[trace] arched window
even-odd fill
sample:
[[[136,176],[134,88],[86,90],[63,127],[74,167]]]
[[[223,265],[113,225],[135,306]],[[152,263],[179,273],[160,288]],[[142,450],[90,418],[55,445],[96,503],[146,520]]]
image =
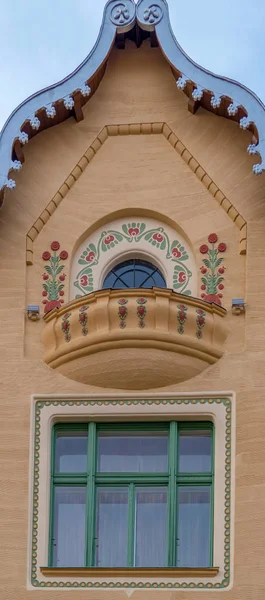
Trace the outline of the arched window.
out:
[[[150,262],[140,259],[132,259],[121,262],[110,270],[104,279],[102,287],[105,288],[119,289],[124,288],[152,288],[153,286],[166,288],[166,282],[160,270]]]

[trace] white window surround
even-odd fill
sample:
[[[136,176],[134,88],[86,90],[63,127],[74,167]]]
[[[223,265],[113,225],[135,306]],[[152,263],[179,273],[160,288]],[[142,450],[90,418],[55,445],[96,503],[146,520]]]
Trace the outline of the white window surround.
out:
[[[64,589],[71,588],[84,589],[88,588],[123,589],[129,593],[136,589],[162,589],[210,591],[223,591],[231,589],[233,580],[233,550],[235,471],[235,394],[229,390],[217,392],[183,393],[116,393],[73,395],[33,395],[31,401],[31,425],[29,503],[29,527],[27,585],[27,589]],[[212,420],[215,427],[215,470],[214,493],[214,556],[213,565],[219,568],[219,574],[213,577],[166,579],[137,578],[130,575],[130,582],[124,578],[91,578],[47,577],[41,573],[40,568],[48,565],[49,520],[50,502],[50,473],[51,431],[55,422],[96,420],[109,422],[118,420],[131,421],[174,420]]]
[[[72,262],[70,280],[70,293],[69,300],[100,289],[107,272],[118,263],[131,258],[140,258],[149,261],[159,268],[163,274],[168,287],[178,292],[195,296],[197,295],[197,268],[192,248],[181,232],[161,221],[150,217],[139,217],[135,216],[120,218],[112,221],[99,228],[83,240],[74,253]]]

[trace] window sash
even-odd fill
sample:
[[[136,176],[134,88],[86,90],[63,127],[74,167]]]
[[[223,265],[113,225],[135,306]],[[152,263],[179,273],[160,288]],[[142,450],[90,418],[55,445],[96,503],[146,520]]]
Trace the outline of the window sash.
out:
[[[134,567],[135,537],[135,489],[141,487],[167,487],[167,516],[166,539],[167,549],[166,566],[173,567],[178,565],[178,540],[177,535],[178,513],[178,487],[188,486],[210,486],[210,517],[209,554],[210,558],[209,567],[213,564],[214,472],[214,425],[210,422],[182,422],[172,421],[164,423],[120,423],[106,424],[90,422],[85,424],[73,423],[74,424],[65,423],[54,425],[52,433],[51,475],[49,550],[49,566],[54,566],[54,499],[55,489],[59,486],[86,486],[86,494],[85,567],[95,566],[97,540],[96,535],[96,496],[98,487],[128,487],[129,500],[128,513],[128,533],[127,566]],[[108,473],[97,472],[97,438],[98,432],[107,432],[116,431],[141,433],[145,431],[153,432],[168,431],[168,472],[162,473]],[[196,473],[178,473],[178,433],[185,430],[211,430],[212,447],[211,460],[211,472]],[[82,431],[88,433],[87,462],[87,471],[83,473],[56,473],[55,468],[55,454],[56,434],[66,432],[73,433]]]

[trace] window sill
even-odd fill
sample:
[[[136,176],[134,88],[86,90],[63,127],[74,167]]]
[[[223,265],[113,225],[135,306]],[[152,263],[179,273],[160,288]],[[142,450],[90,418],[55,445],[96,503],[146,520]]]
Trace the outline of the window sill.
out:
[[[123,568],[87,567],[41,567],[40,570],[45,577],[100,577],[108,578],[111,577],[128,577],[168,578],[200,578],[204,577],[207,578],[217,576],[219,572],[219,567],[183,567],[153,568],[149,567],[131,568],[127,567]]]

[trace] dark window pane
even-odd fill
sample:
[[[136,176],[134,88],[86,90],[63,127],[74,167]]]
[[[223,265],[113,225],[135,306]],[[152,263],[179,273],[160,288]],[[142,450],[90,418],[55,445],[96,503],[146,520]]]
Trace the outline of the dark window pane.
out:
[[[167,472],[168,468],[168,437],[167,432],[143,432],[138,434],[107,432],[100,432],[98,438],[98,470],[102,472]]]
[[[150,262],[138,259],[131,259],[118,264],[108,273],[103,282],[103,288],[112,288],[116,289],[127,288],[150,288],[154,286],[161,287],[166,287],[166,283],[164,277],[157,267]]]
[[[62,433],[56,433],[55,468],[56,472],[67,472],[69,473],[86,472],[87,468],[87,451],[88,443],[87,432]]]
[[[212,432],[209,430],[199,430],[181,431],[180,429],[179,436],[179,472],[211,472],[212,439]]]
[[[97,489],[97,519],[96,542],[96,565],[100,567],[121,567],[127,565],[128,522],[128,488],[123,488],[119,487],[115,488],[102,487]]]
[[[75,487],[55,486],[54,511],[53,555],[53,566],[59,567],[76,566],[85,566],[85,534],[86,526],[85,522],[86,516],[86,488],[82,487]]]
[[[210,566],[210,486],[195,486],[191,487],[187,486],[178,487],[178,528],[177,551],[177,566],[186,567],[205,567]]]
[[[136,499],[135,516],[136,520],[135,529],[135,566],[148,567],[161,567],[166,566],[166,552],[167,508],[167,488],[163,487],[145,487],[147,488],[138,487],[136,490]]]

